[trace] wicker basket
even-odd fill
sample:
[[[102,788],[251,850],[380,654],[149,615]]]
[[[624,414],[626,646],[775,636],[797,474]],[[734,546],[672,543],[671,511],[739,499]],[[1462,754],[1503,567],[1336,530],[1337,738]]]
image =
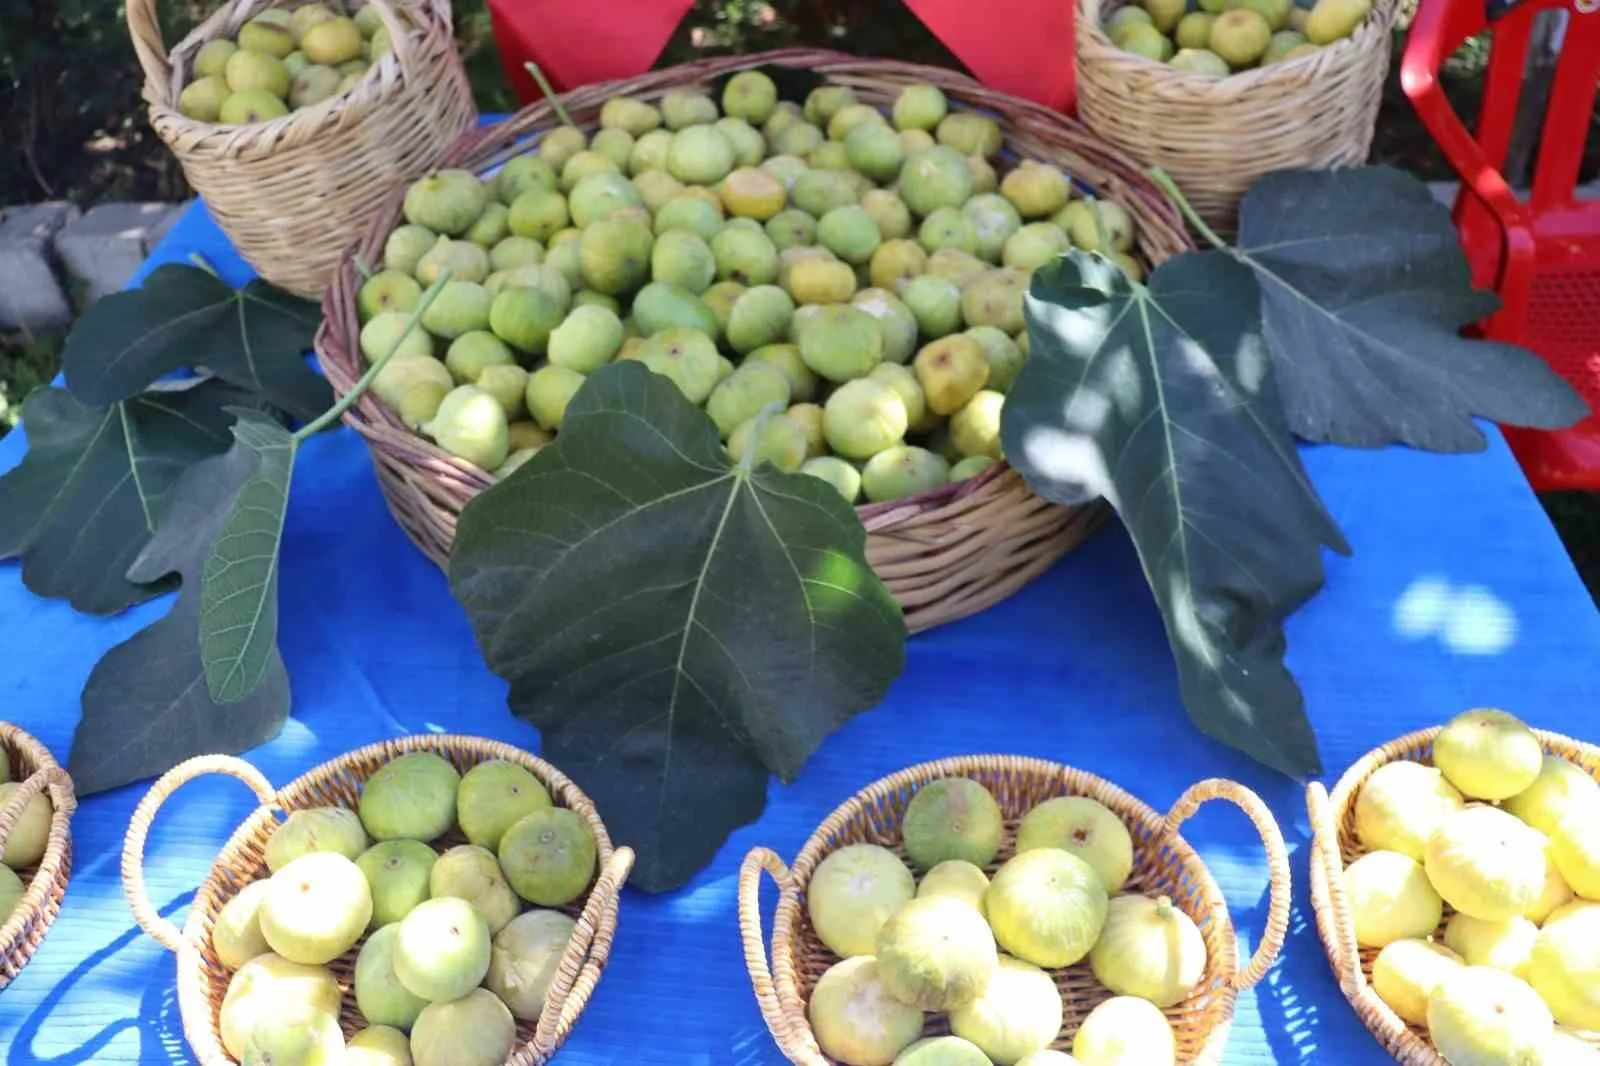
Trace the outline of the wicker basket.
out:
[[[234,35],[240,26],[266,8],[298,6],[273,0],[231,0],[167,54],[154,0],[129,0],[126,18],[145,78],[144,93],[154,130],[176,155],[187,178],[246,261],[266,280],[307,298],[320,298],[340,259],[367,228],[395,183],[417,179],[435,167],[448,144],[477,121],[470,87],[454,45],[450,0],[349,0],[353,10],[372,3],[388,28],[394,47],[352,92],[267,122],[243,127],[195,122],[177,111],[177,101],[199,48],[211,39]]]
[[[888,846],[902,855],[900,824],[908,801],[920,786],[943,777],[965,776],[983,783],[994,795],[1006,817],[1006,838],[996,864],[1013,854],[1016,825],[1028,810],[1047,799],[1068,795],[1089,796],[1116,812],[1126,823],[1134,840],[1135,866],[1125,891],[1167,895],[1198,924],[1207,948],[1207,966],[1201,984],[1188,999],[1165,1011],[1177,1038],[1178,1062],[1186,1066],[1221,1063],[1238,992],[1256,985],[1271,968],[1283,944],[1289,918],[1290,874],[1284,841],[1269,810],[1254,793],[1231,781],[1215,779],[1195,783],[1164,816],[1114,785],[1088,773],[1048,761],[1010,756],[970,756],[931,762],[896,773],[864,789],[835,810],[805,844],[791,869],[768,849],[755,849],[744,860],[739,887],[739,916],[747,963],[763,1016],[785,1057],[799,1066],[835,1066],[815,1042],[805,1009],[815,981],[838,959],[815,937],[804,902],[807,883],[818,863],[834,849],[857,842]],[[1256,826],[1265,846],[1270,874],[1269,914],[1254,958],[1240,971],[1235,933],[1222,894],[1201,859],[1179,833],[1182,824],[1206,801],[1222,798],[1239,806]],[[1085,962],[1054,973],[1065,1007],[1064,1033],[1055,1046],[1064,1049],[1088,1011],[1112,994],[1099,985]],[[763,871],[774,877],[780,889],[769,963],[762,927],[759,893]],[[930,1014],[925,1036],[946,1032],[943,1016]]]
[[[512,761],[532,772],[549,790],[556,804],[576,811],[586,820],[598,843],[598,876],[585,897],[566,910],[578,921],[537,1024],[518,1021],[518,1046],[505,1066],[542,1066],[550,1061],[580,1017],[606,964],[617,925],[619,896],[634,859],[630,848],[613,848],[606,829],[588,798],[558,770],[532,755],[504,743],[470,736],[422,735],[386,741],[364,747],[321,765],[277,791],[252,765],[231,756],[201,756],[182,763],[161,777],[135,810],[125,839],[121,867],[124,890],[139,926],[177,956],[177,995],[186,1038],[200,1066],[233,1066],[219,1039],[218,1014],[231,976],[211,949],[210,931],[219,910],[246,885],[266,875],[264,848],[284,811],[332,805],[355,808],[362,783],[386,762],[404,753],[422,750],[437,752],[461,770],[491,759]],[[143,871],[145,845],[153,818],[166,799],[182,784],[212,772],[231,776],[249,785],[261,803],[230,837],[195,896],[183,931],[159,914],[146,893]],[[349,989],[358,948],[330,964],[342,987]],[[365,1024],[347,994],[341,1019],[347,1037]],[[435,844],[442,849],[465,841],[455,829]]]
[[[1390,59],[1392,27],[1398,10],[1398,0],[1375,0],[1372,13],[1351,38],[1320,50],[1315,55],[1218,78],[1186,72],[1123,50],[1112,43],[1102,28],[1105,19],[1127,0],[1078,0],[1077,39],[1079,114],[1083,122],[1108,142],[1140,163],[1165,168],[1204,220],[1223,233],[1235,232],[1239,200],[1260,177],[1275,170],[1362,164],[1367,160]]]
[[[1434,727],[1401,737],[1365,755],[1348,769],[1329,794],[1320,783],[1310,783],[1306,793],[1313,838],[1310,871],[1311,894],[1319,934],[1343,993],[1365,1025],[1397,1061],[1408,1066],[1449,1066],[1430,1041],[1425,1028],[1412,1028],[1378,997],[1371,984],[1372,964],[1379,951],[1358,947],[1348,903],[1341,888],[1344,867],[1365,853],[1355,834],[1354,807],[1361,787],[1376,770],[1391,762],[1409,760],[1431,765],[1433,741],[1443,727]],[[1546,752],[1574,762],[1593,776],[1600,776],[1600,748],[1556,733],[1534,730]],[[1582,1033],[1595,1046],[1600,1049],[1600,1034]],[[1454,913],[1446,904],[1445,921]]]
[[[975,613],[1011,594],[1088,536],[1107,512],[1100,503],[1069,509],[1035,497],[1014,469],[999,463],[978,477],[903,500],[858,508],[869,535],[867,557],[903,608],[913,633]],[[768,64],[813,71],[852,88],[863,101],[887,107],[903,85],[921,82],[938,83],[956,102],[995,113],[1005,129],[1008,148],[1023,156],[1056,162],[1084,183],[1127,204],[1139,223],[1139,253],[1147,262],[1159,262],[1191,245],[1175,207],[1138,171],[1077,124],[1041,106],[987,90],[967,77],[941,69],[881,60],[863,60],[834,52],[798,49],[706,61],[574,91],[562,98],[574,121],[592,129],[603,101],[619,93],[654,100],[673,87],[708,83],[731,71]],[[440,566],[446,566],[460,511],[474,496],[494,483],[490,474],[450,455],[404,426],[392,411],[368,392],[344,415],[347,422],[368,439],[389,506],[411,539]],[[354,257],[344,264],[324,300],[325,321],[316,342],[318,357],[337,393],[344,395],[367,368],[359,352],[356,296],[360,282]],[[528,148],[528,138],[553,125],[553,109],[540,102],[502,124],[468,136],[451,151],[447,162],[484,174]],[[366,262],[379,261],[386,236],[399,218],[402,193],[394,195],[359,250]]]
[[[48,795],[54,809],[44,857],[34,869],[17,871],[27,889],[13,913],[0,926],[0,989],[4,989],[30,959],[60,911],[71,871],[72,851],[69,827],[77,804],[71,779],[41,742],[11,723],[0,721],[0,747],[9,761],[13,780],[21,783],[9,802],[0,811],[0,849],[4,846],[12,827],[26,804],[42,791]]]

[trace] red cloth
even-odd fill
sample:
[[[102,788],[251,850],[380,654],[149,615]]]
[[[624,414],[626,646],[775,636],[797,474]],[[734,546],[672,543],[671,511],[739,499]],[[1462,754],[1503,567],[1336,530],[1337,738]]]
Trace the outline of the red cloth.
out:
[[[538,99],[539,91],[522,64],[530,59],[537,63],[558,90],[639,74],[651,67],[692,5],[692,0],[490,0],[496,35],[510,80],[523,101]],[[1075,103],[1073,0],[906,0],[907,5],[985,85],[1062,110],[1070,110]]]

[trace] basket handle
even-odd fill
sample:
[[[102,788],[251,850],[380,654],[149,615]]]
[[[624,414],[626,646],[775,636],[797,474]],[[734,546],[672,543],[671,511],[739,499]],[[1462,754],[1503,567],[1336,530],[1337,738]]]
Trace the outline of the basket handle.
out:
[[[127,0],[125,16],[136,55],[148,86],[164,86],[169,83],[172,75],[170,60],[159,21],[156,0]]]
[[[1328,793],[1320,782],[1312,782],[1307,787],[1307,805],[1312,834],[1310,878],[1314,909],[1321,922],[1325,915],[1328,927],[1323,930],[1323,939],[1341,983],[1363,979],[1358,945],[1355,938],[1353,920],[1345,897],[1339,886],[1342,860],[1339,851],[1337,830]]]
[[[608,960],[615,928],[601,932],[598,926],[606,912],[615,912],[621,891],[634,863],[634,853],[629,847],[616,848],[603,868],[576,924],[574,940],[566,948],[536,1026],[534,1044],[542,1062],[553,1056],[562,1037],[569,1031],[583,1011]]]
[[[260,772],[244,760],[225,755],[207,755],[192,758],[178,765],[159,778],[135,809],[125,838],[121,863],[121,874],[125,896],[140,927],[153,938],[173,952],[179,951],[184,941],[183,934],[175,924],[161,916],[149,899],[143,872],[145,846],[155,814],[170,795],[185,783],[207,774],[218,773],[236,778],[250,787],[263,806],[274,805],[277,795],[270,783]]]
[[[1205,803],[1212,800],[1225,800],[1239,807],[1253,823],[1265,848],[1269,872],[1269,910],[1261,941],[1246,968],[1235,976],[1232,987],[1238,991],[1252,988],[1261,981],[1274,963],[1283,946],[1289,924],[1291,875],[1285,842],[1273,816],[1265,804],[1254,792],[1235,782],[1224,779],[1208,779],[1195,783],[1175,802],[1165,818],[1165,831],[1176,834],[1184,822]]]
[[[392,52],[403,70],[415,70],[417,63],[412,31],[418,28],[402,18],[397,8],[405,6],[404,0],[365,0],[366,5],[374,8],[389,33]],[[452,25],[448,0],[442,2],[444,26]]]
[[[53,790],[59,785],[66,799],[60,806],[65,808],[65,813],[71,815],[76,805],[71,779],[63,769],[55,765],[48,765],[40,768],[23,781],[11,794],[4,806],[0,808],[0,852],[3,852],[14,825],[33,798],[49,789]]]
[[[763,873],[769,874],[779,887],[781,896],[797,891],[792,873],[777,854],[766,848],[755,848],[747,855],[741,866],[738,885],[738,916],[747,968],[762,1016],[771,1034],[790,1061],[808,1066],[829,1066],[810,1033],[802,1029],[798,1033],[783,1011],[775,979],[768,960],[760,906],[760,886]]]

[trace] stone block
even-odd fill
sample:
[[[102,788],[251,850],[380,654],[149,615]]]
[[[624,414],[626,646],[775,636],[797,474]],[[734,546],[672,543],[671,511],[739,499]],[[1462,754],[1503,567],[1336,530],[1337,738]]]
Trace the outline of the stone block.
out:
[[[64,268],[82,288],[81,295],[85,305],[126,286],[165,231],[178,207],[161,203],[110,203],[96,206],[60,232],[56,239],[56,252]]]
[[[54,202],[42,204],[0,208],[0,321],[0,330],[34,333],[51,331],[70,324],[75,310],[57,275],[53,246],[54,237],[67,225],[79,217],[79,211],[69,203]]]

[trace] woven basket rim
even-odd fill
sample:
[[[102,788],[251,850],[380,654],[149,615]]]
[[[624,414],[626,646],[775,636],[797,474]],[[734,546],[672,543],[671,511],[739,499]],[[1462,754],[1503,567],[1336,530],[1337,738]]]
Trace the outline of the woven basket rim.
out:
[[[527,769],[548,788],[555,806],[577,811],[596,837],[596,878],[572,906],[583,908],[551,997],[559,993],[565,1006],[578,1005],[554,1020],[557,1031],[547,1054],[540,1051],[533,1040],[519,1039],[506,1066],[543,1066],[561,1045],[582,1013],[604,967],[619,918],[619,894],[632,861],[631,849],[615,846],[591,799],[568,776],[539,756],[504,741],[473,735],[440,733],[394,737],[364,745],[308,769],[281,787],[273,787],[249,762],[224,756],[202,757],[180,765],[157,782],[141,802],[131,822],[123,856],[124,887],[142,927],[177,953],[177,993],[186,1043],[203,1066],[232,1066],[213,1021],[210,977],[203,955],[209,925],[222,903],[236,892],[231,883],[259,872],[257,865],[245,862],[242,852],[284,812],[319,805],[312,790],[352,773],[364,780],[375,770],[399,755],[422,751],[463,756],[477,762],[503,758]],[[167,944],[147,919],[149,904],[143,888],[143,850],[150,823],[164,800],[183,783],[209,772],[230,773],[257,790],[257,804],[234,829],[201,880],[176,944]],[[191,763],[206,767],[190,771]]]
[[[72,856],[70,826],[77,802],[71,779],[46,746],[30,733],[13,723],[0,720],[0,742],[10,747],[27,761],[27,774],[13,764],[12,782],[21,784],[34,774],[47,773],[43,788],[48,794],[53,810],[45,851],[14,911],[0,926],[0,964],[13,974],[29,960],[58,914],[70,877]],[[9,973],[0,973],[0,989],[9,982]]]
[[[1404,734],[1365,753],[1343,772],[1330,792],[1317,782],[1307,785],[1307,803],[1313,836],[1310,866],[1313,908],[1320,938],[1342,993],[1369,1032],[1400,1062],[1408,1066],[1449,1066],[1427,1038],[1406,1024],[1375,992],[1354,938],[1354,927],[1347,919],[1348,905],[1343,893],[1341,876],[1345,868],[1340,827],[1351,813],[1362,785],[1380,767],[1397,761],[1418,761],[1431,766],[1431,746],[1445,726],[1437,725]],[[1581,765],[1592,778],[1596,772],[1586,764],[1600,764],[1600,746],[1558,732],[1530,727],[1545,753],[1560,756]]]
[[[757,848],[747,856],[740,878],[740,919],[751,976],[768,1026],[787,1058],[804,1066],[831,1066],[833,1060],[819,1054],[807,1018],[794,956],[808,881],[823,858],[840,846],[836,837],[856,819],[892,800],[944,777],[967,777],[983,781],[1001,776],[1024,778],[1059,796],[1089,795],[1146,835],[1133,832],[1135,854],[1161,854],[1191,883],[1216,939],[1230,950],[1208,950],[1205,987],[1206,1011],[1201,1047],[1184,1064],[1220,1063],[1239,991],[1257,983],[1273,965],[1287,931],[1290,879],[1286,847],[1269,810],[1248,788],[1219,778],[1198,782],[1183,793],[1165,816],[1110,780],[1069,765],[1038,757],[1003,754],[976,754],[942,758],[909,766],[865,786],[836,806],[804,843],[790,867],[766,848]],[[1230,799],[1255,821],[1269,855],[1269,919],[1248,972],[1241,972],[1237,935],[1227,903],[1208,866],[1181,833],[1181,825],[1206,799]],[[779,898],[769,945],[761,931],[758,882],[764,870],[779,882]]]

